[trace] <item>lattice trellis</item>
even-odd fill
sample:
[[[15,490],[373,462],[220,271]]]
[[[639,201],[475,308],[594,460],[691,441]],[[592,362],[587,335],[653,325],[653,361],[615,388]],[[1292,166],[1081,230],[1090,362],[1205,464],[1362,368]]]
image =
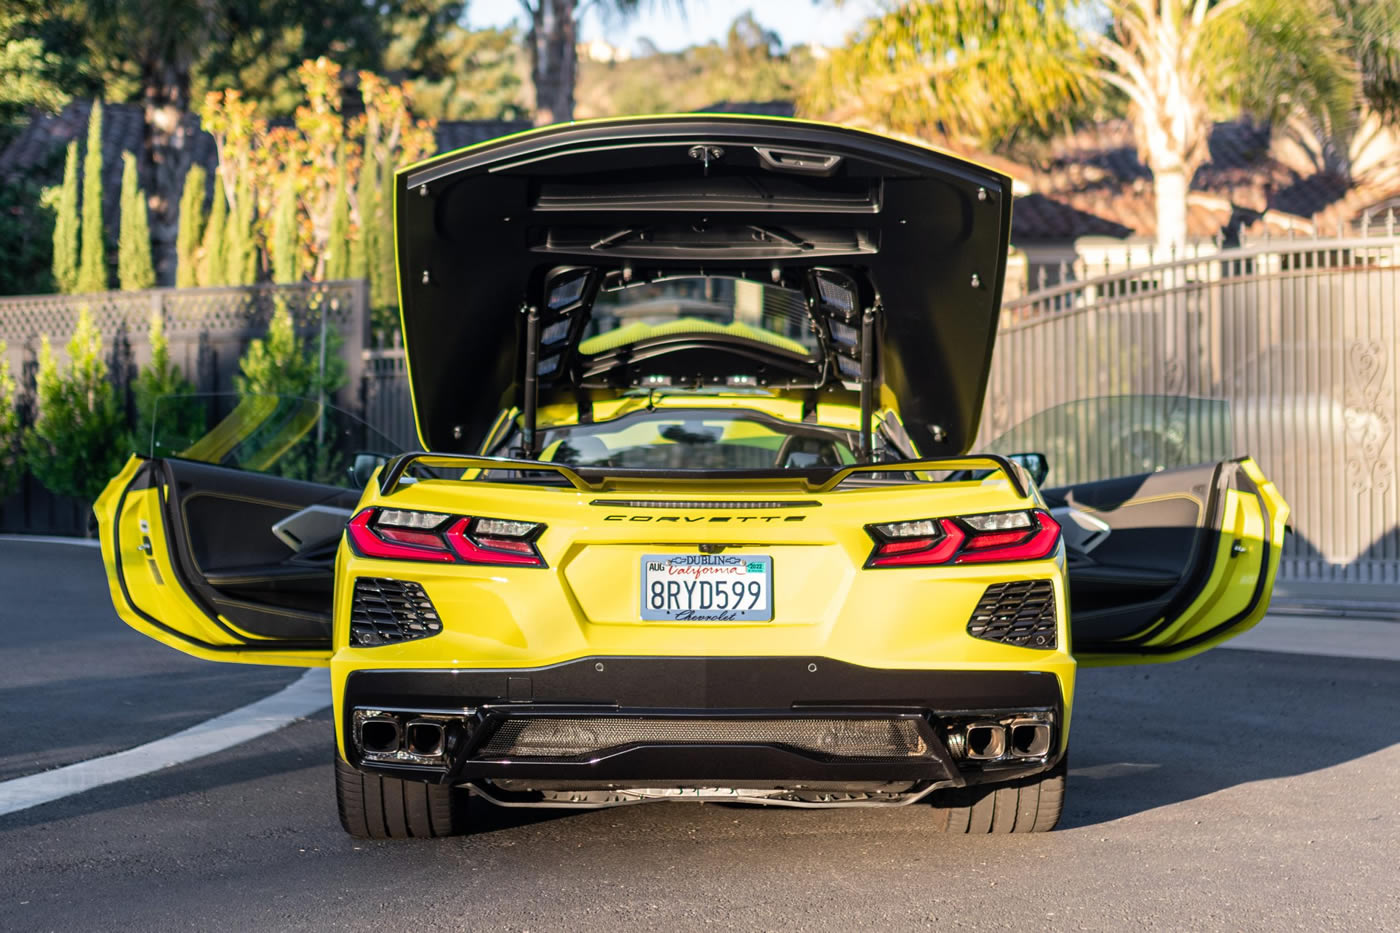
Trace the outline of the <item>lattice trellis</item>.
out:
[[[360,280],[323,283],[112,292],[83,295],[49,295],[0,298],[0,340],[8,344],[7,356],[25,394],[32,393],[41,338],[47,334],[60,361],[81,310],[87,307],[102,337],[113,381],[123,389],[151,355],[146,333],[152,314],[161,314],[173,359],[201,392],[231,391],[238,361],[250,341],[263,335],[276,308],[285,304],[303,336],[315,335],[323,323],[340,335],[340,351],[347,364],[347,388],[339,401],[345,407],[357,407],[369,330],[367,284]]]

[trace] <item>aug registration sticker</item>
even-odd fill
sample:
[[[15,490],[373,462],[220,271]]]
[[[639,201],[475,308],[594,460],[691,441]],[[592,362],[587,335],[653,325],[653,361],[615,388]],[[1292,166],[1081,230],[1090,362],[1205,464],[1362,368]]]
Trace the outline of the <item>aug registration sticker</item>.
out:
[[[770,621],[772,617],[772,558],[767,556],[712,554],[651,554],[642,556],[641,573],[641,618],[647,621]]]

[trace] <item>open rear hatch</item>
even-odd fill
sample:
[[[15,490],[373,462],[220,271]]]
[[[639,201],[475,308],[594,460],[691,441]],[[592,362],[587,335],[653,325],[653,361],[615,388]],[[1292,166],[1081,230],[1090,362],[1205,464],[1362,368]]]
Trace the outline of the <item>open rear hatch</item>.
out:
[[[740,385],[860,393],[868,401],[888,390],[922,455],[941,456],[967,451],[977,431],[994,338],[1007,251],[1011,204],[1009,179],[984,167],[925,147],[839,127],[772,118],[698,115],[620,119],[548,127],[461,150],[402,170],[396,184],[396,231],[404,334],[420,440],[428,451],[474,452],[504,409],[518,408],[530,420],[540,400],[585,399],[652,385]],[[597,296],[633,283],[696,275],[734,277],[803,295],[783,334],[733,321],[633,330],[620,340],[586,342]],[[527,456],[534,424],[526,424]]]

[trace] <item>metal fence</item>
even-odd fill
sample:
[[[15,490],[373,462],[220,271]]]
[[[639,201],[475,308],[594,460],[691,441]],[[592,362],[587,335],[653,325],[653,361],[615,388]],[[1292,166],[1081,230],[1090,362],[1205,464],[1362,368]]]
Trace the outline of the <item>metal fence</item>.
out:
[[[414,419],[404,350],[400,346],[364,351],[364,376],[362,390],[362,409],[365,421],[405,451],[419,448]]]
[[[979,446],[999,449],[1011,445],[1053,447],[1051,485],[1093,479],[1138,463],[1249,454],[1257,459],[1294,509],[1281,574],[1289,580],[1400,583],[1400,512],[1394,483],[1400,447],[1396,367],[1400,344],[1400,236],[1278,241],[1065,283],[1006,303],[995,353]]]

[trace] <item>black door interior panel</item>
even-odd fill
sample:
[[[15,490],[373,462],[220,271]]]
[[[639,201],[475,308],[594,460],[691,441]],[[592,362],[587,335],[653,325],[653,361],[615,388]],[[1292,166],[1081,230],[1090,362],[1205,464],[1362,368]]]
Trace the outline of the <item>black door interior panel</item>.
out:
[[[1232,470],[1234,465],[1211,463],[1047,490],[1042,492],[1051,508],[1068,506],[1085,512],[1109,526],[1111,533],[1088,554],[1067,548],[1072,636],[1076,649],[1103,648],[1106,643],[1150,635],[1159,621],[1187,605],[1208,578],[1219,532],[1220,508],[1216,491],[1223,472]]]
[[[271,526],[310,505],[321,504],[350,509],[358,499],[356,491],[190,461],[159,460],[164,477],[163,507],[176,565],[188,590],[211,612],[252,635],[268,638],[329,641],[335,547],[314,548],[297,553],[273,533]]]

